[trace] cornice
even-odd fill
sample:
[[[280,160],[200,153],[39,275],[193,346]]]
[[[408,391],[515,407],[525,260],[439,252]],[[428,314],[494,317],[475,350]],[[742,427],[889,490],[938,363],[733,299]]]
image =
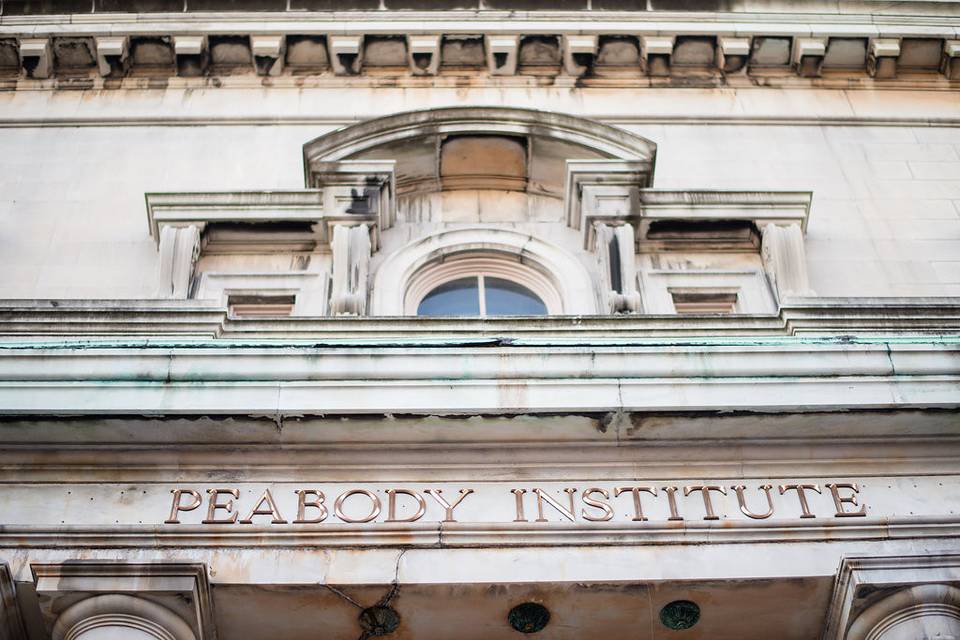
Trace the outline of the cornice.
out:
[[[418,11],[414,10],[338,11],[209,11],[137,13],[102,13],[0,16],[0,26],[34,26],[34,34],[57,28],[90,29],[102,25],[135,25],[139,29],[148,29],[157,24],[203,25],[204,27],[253,23],[258,32],[271,33],[271,25],[292,25],[309,29],[303,33],[324,33],[336,25],[338,32],[369,32],[367,24],[386,33],[406,33],[405,29],[425,30],[432,25],[449,26],[449,33],[475,33],[478,25],[506,31],[523,31],[528,25],[573,23],[579,32],[588,33],[593,29],[632,33],[637,25],[652,25],[665,30],[675,27],[689,28],[691,33],[700,33],[711,29],[710,24],[736,25],[730,33],[745,33],[753,24],[777,26],[779,32],[807,32],[815,26],[845,26],[838,34],[852,33],[846,25],[860,25],[877,33],[886,24],[918,27],[941,26],[956,30],[955,15],[960,13],[960,2],[940,2],[935,13],[898,14],[889,12],[747,11],[714,12],[708,11],[617,11],[455,10]]]
[[[166,343],[151,340],[65,343],[10,343],[0,349],[0,415],[174,415],[181,414],[256,415],[380,414],[451,415],[632,411],[744,411],[797,412],[848,409],[952,409],[960,407],[960,338],[835,339],[813,338],[723,339],[578,343],[574,341],[478,339],[317,343]]]
[[[504,318],[473,319],[461,318],[365,317],[293,317],[270,319],[232,318],[217,300],[0,300],[0,341],[115,338],[145,336],[152,340],[187,338],[196,339],[305,340],[309,341],[386,339],[415,342],[422,339],[464,341],[508,341],[523,337],[580,341],[605,340],[724,336],[729,338],[818,335],[850,337],[939,335],[952,334],[960,323],[960,298],[939,297],[935,298],[792,298],[785,300],[777,314],[683,317],[674,315],[556,316],[531,320]]]
[[[516,76],[594,81],[597,75],[632,76],[680,86],[704,85],[705,80],[740,76],[821,78],[824,61],[829,72],[843,71],[842,76],[867,76],[882,81],[899,80],[898,66],[902,47],[911,48],[913,39],[932,41],[938,50],[915,56],[915,48],[903,61],[905,74],[920,71],[952,86],[960,79],[960,29],[957,25],[958,6],[945,4],[942,15],[906,16],[872,13],[846,15],[813,12],[749,13],[582,12],[416,11],[105,14],[50,16],[0,16],[0,35],[11,59],[1,71],[10,79],[21,75],[45,86],[42,81],[57,75],[53,88],[91,88],[96,75],[110,78],[112,87],[128,73],[131,64],[151,77],[238,75],[285,77],[288,62],[309,74],[330,73],[349,85],[351,76],[430,77],[443,76],[444,37],[468,36],[477,41],[481,57],[466,64],[458,57],[452,66],[468,65],[454,75],[473,77],[475,84],[498,84],[498,78]],[[633,63],[609,65],[603,62],[602,38],[631,37]],[[832,38],[859,39],[862,43],[860,60],[831,60],[828,51]],[[315,53],[292,61],[287,59],[288,36],[314,38]],[[523,55],[524,38],[548,37],[550,54]],[[369,38],[393,37],[393,48],[365,59]],[[154,54],[135,55],[136,44],[150,38]],[[236,48],[218,57],[219,44]]]

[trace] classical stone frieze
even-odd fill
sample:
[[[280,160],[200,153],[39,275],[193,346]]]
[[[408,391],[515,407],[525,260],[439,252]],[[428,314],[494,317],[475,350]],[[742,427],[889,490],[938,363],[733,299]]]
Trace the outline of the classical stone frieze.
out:
[[[38,81],[56,76],[55,86],[70,88],[93,86],[93,78],[102,77],[98,85],[112,87],[125,77],[199,77],[245,74],[278,80],[312,74],[340,77],[345,81],[407,78],[420,83],[440,75],[472,76],[475,83],[497,83],[506,76],[525,76],[534,79],[566,77],[584,82],[715,84],[746,75],[768,80],[780,76],[817,80],[858,77],[875,81],[954,82],[960,79],[960,37],[950,16],[902,17],[894,15],[844,16],[814,14],[710,14],[709,20],[651,12],[607,13],[602,12],[529,14],[507,20],[497,13],[471,15],[441,11],[428,13],[393,13],[327,14],[320,18],[292,13],[238,13],[227,19],[211,14],[142,14],[134,21],[111,14],[95,14],[76,22],[68,16],[47,18],[35,25],[29,16],[0,18],[0,75]]]

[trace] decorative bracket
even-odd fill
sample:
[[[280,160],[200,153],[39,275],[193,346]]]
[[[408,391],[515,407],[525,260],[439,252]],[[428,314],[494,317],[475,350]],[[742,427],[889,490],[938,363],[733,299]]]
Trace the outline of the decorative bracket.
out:
[[[570,75],[580,77],[592,67],[598,48],[598,35],[563,35],[562,41],[564,70]]]
[[[485,37],[489,75],[496,76],[504,76],[515,75],[517,70],[520,35],[497,35]]]
[[[24,38],[19,41],[19,54],[21,61],[21,66],[29,77],[39,79],[44,79],[49,77],[53,69],[53,58],[49,38]]]
[[[333,227],[332,257],[332,284],[330,304],[330,315],[365,315],[369,277],[369,266],[371,254],[370,234],[367,225],[350,226],[338,224]]]
[[[878,38],[870,41],[867,68],[868,74],[877,79],[891,79],[896,78],[898,58],[901,51],[900,38]]]
[[[251,35],[251,47],[257,74],[263,76],[277,76],[281,74],[283,69],[285,46],[285,36],[276,34],[270,35]]]
[[[797,38],[794,44],[792,61],[795,71],[802,77],[820,77],[824,58],[826,54],[827,38]]]
[[[413,75],[436,75],[440,65],[441,57],[440,49],[441,35],[407,35],[407,46],[409,67]]]
[[[194,266],[200,254],[200,231],[197,225],[190,225],[179,227],[165,226],[160,231],[159,247],[160,255],[160,264],[158,288],[158,297],[172,299],[187,299]]]
[[[608,313],[639,313],[642,307],[641,297],[637,287],[637,272],[635,254],[634,227],[628,223],[614,226],[600,223],[596,225],[594,251],[597,255],[603,284],[603,296]]]
[[[359,74],[362,68],[363,36],[357,35],[343,36],[332,35],[328,37],[329,59],[336,75],[342,76]]]
[[[665,77],[670,75],[671,61],[675,40],[675,36],[641,36],[640,40],[641,46],[641,55],[645,61],[647,74],[656,77]]]
[[[110,75],[116,71],[120,73],[127,62],[128,54],[128,44],[129,38],[122,36],[112,36],[110,37],[100,37],[96,38],[96,42],[98,69],[101,76],[105,77]]]

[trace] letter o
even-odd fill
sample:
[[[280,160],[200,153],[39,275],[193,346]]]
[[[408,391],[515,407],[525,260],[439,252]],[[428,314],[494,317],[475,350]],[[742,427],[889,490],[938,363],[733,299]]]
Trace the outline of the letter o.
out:
[[[338,496],[335,502],[335,515],[344,522],[349,523],[366,523],[375,519],[381,513],[381,503],[378,497],[373,493],[364,489],[352,489]],[[362,494],[368,497],[372,503],[372,510],[366,517],[359,519],[351,519],[343,513],[342,506],[348,498],[357,494]]]

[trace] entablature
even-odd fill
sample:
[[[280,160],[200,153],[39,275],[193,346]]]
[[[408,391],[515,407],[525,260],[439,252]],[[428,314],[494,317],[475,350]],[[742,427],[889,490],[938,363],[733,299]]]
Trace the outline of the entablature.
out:
[[[149,193],[145,195],[150,234],[160,247],[164,228],[195,227],[202,233],[208,226],[219,223],[246,225],[288,223],[305,223],[311,226],[307,234],[313,236],[317,248],[322,249],[331,245],[333,226],[366,224],[375,229],[374,240],[379,230],[391,227],[395,214],[392,198],[394,169],[393,162],[346,161],[321,164],[313,175],[313,188],[296,191],[253,191],[174,193]]]
[[[39,81],[55,76],[66,86],[78,87],[98,75],[113,80],[130,75],[202,76],[247,74],[278,78],[307,72],[347,77],[408,76],[419,81],[435,75],[483,75],[492,82],[504,76],[565,76],[591,81],[608,77],[620,82],[678,77],[751,75],[761,77],[784,75],[805,78],[857,75],[881,81],[909,78],[955,82],[960,80],[960,34],[947,2],[942,15],[902,16],[887,14],[774,13],[556,12],[352,12],[316,14],[307,12],[105,14],[78,16],[3,16],[0,20],[0,73]]]

